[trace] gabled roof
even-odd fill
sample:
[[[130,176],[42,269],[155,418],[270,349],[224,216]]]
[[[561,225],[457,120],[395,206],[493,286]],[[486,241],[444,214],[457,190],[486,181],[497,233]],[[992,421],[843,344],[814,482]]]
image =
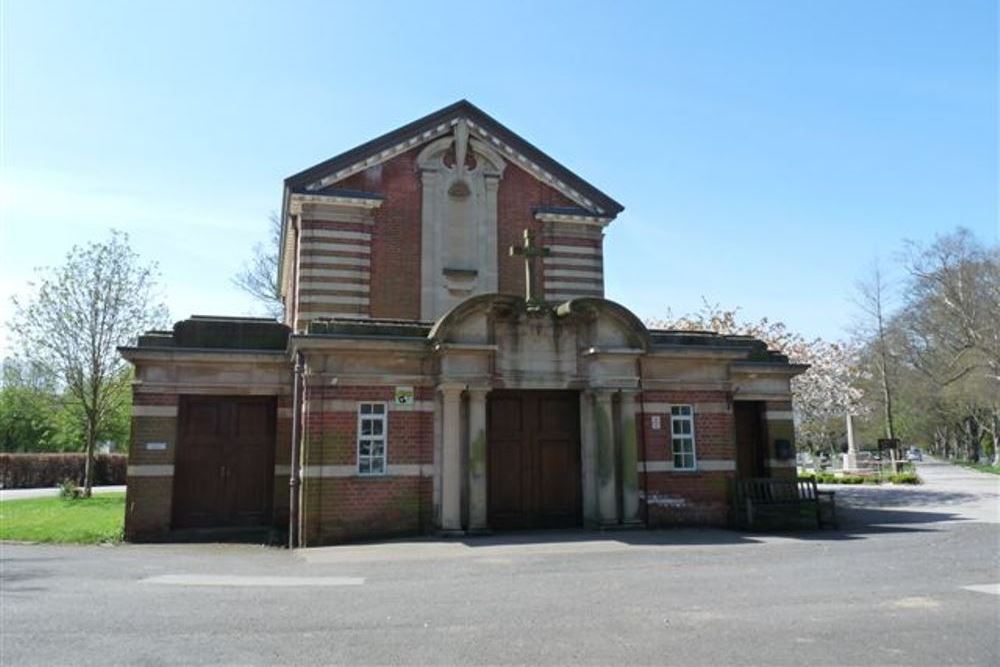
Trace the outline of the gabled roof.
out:
[[[449,133],[461,118],[467,122],[471,136],[484,142],[509,162],[516,165],[541,181],[562,192],[591,216],[612,219],[624,209],[622,205],[547,155],[468,101],[463,99],[287,178],[284,182],[278,282],[284,292],[286,281],[284,270],[286,253],[290,251],[287,234],[289,201],[292,195],[312,194],[319,195],[341,193],[335,184],[350,176]],[[381,199],[382,193],[360,193],[373,201]]]
[[[469,122],[471,135],[486,142],[506,159],[524,169],[540,180],[568,193],[575,193],[579,204],[592,211],[612,218],[624,209],[622,205],[547,155],[468,101],[463,99],[428,115],[287,178],[285,182],[286,192],[297,192],[321,190],[351,175],[451,131],[453,124],[462,117]]]

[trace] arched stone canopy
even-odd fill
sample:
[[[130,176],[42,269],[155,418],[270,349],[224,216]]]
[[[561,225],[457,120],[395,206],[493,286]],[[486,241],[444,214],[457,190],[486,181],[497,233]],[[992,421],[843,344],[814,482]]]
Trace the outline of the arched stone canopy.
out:
[[[556,314],[561,317],[567,317],[588,318],[592,320],[614,322],[620,332],[624,333],[627,343],[631,347],[649,351],[651,342],[649,332],[643,322],[630,310],[618,303],[604,298],[589,297],[573,298],[557,306],[555,310]]]
[[[635,359],[650,348],[649,331],[631,311],[612,301],[599,298],[573,299],[550,309],[532,310],[523,297],[486,293],[464,301],[437,320],[428,337],[439,356],[441,381],[461,381],[471,384],[512,388],[542,388],[635,387],[638,380]]]
[[[438,389],[441,396],[443,422],[454,427],[442,429],[440,450],[441,472],[436,498],[442,509],[441,523],[444,530],[482,530],[487,528],[487,467],[476,464],[491,455],[487,430],[488,392],[499,390],[551,390],[578,391],[579,448],[582,519],[586,525],[630,524],[638,520],[638,501],[635,397],[640,387],[638,359],[650,349],[649,331],[633,313],[617,303],[599,298],[572,299],[553,308],[530,306],[524,297],[486,293],[463,301],[439,319],[427,335],[436,356]],[[461,464],[463,448],[469,463],[464,523],[461,499]],[[459,425],[464,423],[468,432],[462,433]]]

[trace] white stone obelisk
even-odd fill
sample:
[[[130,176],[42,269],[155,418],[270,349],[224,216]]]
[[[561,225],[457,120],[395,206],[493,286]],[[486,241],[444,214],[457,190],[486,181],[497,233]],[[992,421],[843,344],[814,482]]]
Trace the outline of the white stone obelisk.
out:
[[[858,469],[857,451],[854,438],[852,419],[852,414],[846,413],[846,426],[848,450],[843,460],[843,471],[854,471]]]

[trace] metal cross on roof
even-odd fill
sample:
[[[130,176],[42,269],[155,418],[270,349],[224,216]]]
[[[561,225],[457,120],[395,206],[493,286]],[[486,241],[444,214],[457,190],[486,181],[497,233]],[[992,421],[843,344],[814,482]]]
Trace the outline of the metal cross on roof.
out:
[[[535,245],[535,234],[525,228],[523,235],[523,246],[510,246],[509,251],[510,256],[523,256],[525,263],[525,280],[526,300],[529,310],[543,307],[543,301],[536,296],[534,286],[535,263],[536,259],[550,254],[549,248]]]

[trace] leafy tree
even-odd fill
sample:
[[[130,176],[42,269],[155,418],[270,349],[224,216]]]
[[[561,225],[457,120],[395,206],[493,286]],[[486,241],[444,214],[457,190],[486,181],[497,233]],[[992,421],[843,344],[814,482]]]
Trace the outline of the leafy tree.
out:
[[[53,448],[58,428],[53,419],[56,407],[56,399],[52,385],[37,366],[6,358],[3,363],[0,381],[0,452],[44,451]]]
[[[59,384],[64,398],[77,410],[85,444],[86,457],[84,493],[89,496],[93,478],[93,459],[95,443],[121,412],[129,390],[129,366],[116,350],[119,346],[133,343],[140,332],[165,324],[168,312],[159,300],[155,283],[155,265],[141,265],[137,254],[129,247],[127,234],[112,232],[108,241],[72,247],[61,267],[41,270],[29,298],[14,300],[15,314],[11,327],[25,358]]]
[[[282,226],[279,216],[273,211],[269,217],[269,238],[267,244],[255,244],[251,258],[245,262],[242,268],[232,279],[233,284],[256,300],[269,316],[280,319],[284,312],[284,305],[281,296],[281,289],[277,279],[280,256],[280,246]]]

